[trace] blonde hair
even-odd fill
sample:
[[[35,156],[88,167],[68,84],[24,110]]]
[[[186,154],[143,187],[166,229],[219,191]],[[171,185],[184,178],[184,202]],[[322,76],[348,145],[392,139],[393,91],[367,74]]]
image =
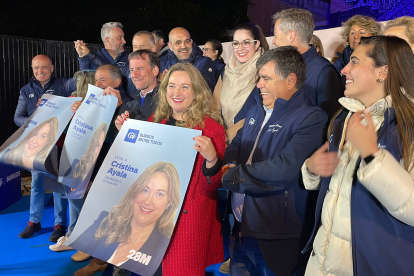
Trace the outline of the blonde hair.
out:
[[[159,123],[164,119],[168,119],[172,116],[173,111],[167,100],[167,87],[171,76],[174,72],[181,71],[186,73],[191,81],[190,85],[194,94],[194,99],[190,107],[183,114],[183,120],[176,123],[177,126],[188,128],[195,128],[197,125],[204,129],[204,119],[207,114],[222,125],[221,117],[211,111],[213,101],[212,94],[206,82],[198,69],[191,64],[187,63],[177,63],[171,67],[164,77],[157,94],[158,105],[154,114],[154,122]]]
[[[165,236],[171,237],[174,227],[174,219],[176,215],[177,209],[180,203],[180,183],[178,173],[175,167],[172,163],[163,161],[158,161],[145,169],[128,189],[119,203],[119,204],[113,207],[106,218],[102,221],[95,235],[96,239],[106,238],[105,245],[117,242],[121,243],[125,243],[129,241],[131,233],[131,227],[130,225],[134,215],[134,201],[137,194],[143,190],[156,172],[164,173],[167,177],[168,181],[168,193],[169,203],[168,207],[157,221],[158,231]]]
[[[372,36],[380,35],[382,32],[381,28],[381,24],[371,17],[359,15],[355,15],[342,24],[342,28],[340,34],[342,38],[345,43],[345,46],[349,45],[349,36],[351,28],[354,24],[362,28],[366,31]]]
[[[36,160],[41,163],[44,163],[48,155],[50,150],[54,145],[56,140],[58,129],[58,120],[55,116],[44,121],[40,124],[34,128],[15,146],[9,151],[5,157],[8,163],[13,165],[22,167],[22,156],[24,152],[25,145],[29,139],[35,135],[38,130],[47,124],[50,124],[50,131],[48,136],[47,143],[39,152],[35,157],[35,161]],[[26,123],[28,124],[30,118]]]
[[[95,84],[95,71],[88,71],[82,70],[84,71],[78,71],[74,74],[74,78],[78,79],[77,80],[77,90],[70,95],[85,98],[88,90],[88,84],[96,85]]]
[[[82,157],[81,156],[78,163],[75,167],[73,173],[73,177],[76,178],[82,178],[83,181],[95,163],[94,153],[95,147],[99,146],[99,150],[102,146],[103,145],[99,145],[99,141],[101,134],[103,133],[105,138],[108,129],[108,125],[105,122],[98,126],[98,127],[93,135],[85,153]]]
[[[408,38],[410,43],[413,44],[414,44],[414,18],[410,16],[402,16],[404,17],[400,17],[393,20],[388,21],[385,27],[384,28],[384,32],[388,29],[392,27],[396,27],[403,26],[407,29],[405,29],[405,34]]]
[[[324,51],[322,43],[318,36],[314,35],[313,35],[311,40],[310,43],[311,44],[315,47],[315,49],[319,47],[319,51],[318,54],[323,57],[324,57]]]

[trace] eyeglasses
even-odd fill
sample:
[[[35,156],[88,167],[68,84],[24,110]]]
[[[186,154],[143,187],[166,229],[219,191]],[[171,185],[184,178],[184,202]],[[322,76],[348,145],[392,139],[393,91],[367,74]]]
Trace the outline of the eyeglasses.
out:
[[[187,39],[183,41],[179,40],[176,41],[175,44],[177,46],[181,45],[183,42],[186,46],[187,45],[191,44],[192,40],[191,39]]]
[[[241,43],[237,41],[234,41],[231,43],[233,48],[236,49],[238,49],[241,44],[243,48],[249,48],[251,43],[258,41],[259,40],[251,40],[247,39],[242,42]]]
[[[82,71],[82,75],[86,74],[84,73],[87,72],[96,72],[96,70],[90,69],[85,69],[83,70]]]
[[[203,51],[204,52],[212,51],[214,49],[210,48],[204,48]]]

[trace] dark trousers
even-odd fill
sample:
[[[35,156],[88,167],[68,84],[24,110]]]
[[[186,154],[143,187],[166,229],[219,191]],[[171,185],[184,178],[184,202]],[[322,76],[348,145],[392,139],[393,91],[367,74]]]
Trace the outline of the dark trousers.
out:
[[[243,236],[239,230],[239,223],[236,223],[231,237],[230,238],[230,264],[229,275],[232,276],[260,276],[278,276],[301,275],[302,271],[298,267],[298,260],[300,256],[300,244],[299,239],[277,240],[261,240],[251,237]]]

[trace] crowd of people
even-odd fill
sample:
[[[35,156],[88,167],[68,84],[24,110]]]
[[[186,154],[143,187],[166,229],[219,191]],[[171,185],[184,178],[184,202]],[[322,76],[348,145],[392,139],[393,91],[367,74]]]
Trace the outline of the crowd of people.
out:
[[[79,58],[80,72],[70,79],[52,77],[54,68],[49,57],[40,54],[32,60],[33,77],[21,91],[15,115],[15,123],[20,127],[36,109],[43,94],[53,90],[55,95],[85,97],[88,83],[103,88],[103,95],[115,95],[119,101],[112,122],[105,128],[106,138],[100,140],[100,152],[91,157],[96,164],[91,175],[90,187],[119,130],[128,118],[199,130],[203,134],[194,138],[197,155],[185,198],[173,232],[166,234],[171,240],[156,275],[204,275],[206,266],[224,261],[223,246],[217,191],[221,186],[228,190],[226,217],[233,215],[235,220],[230,239],[230,258],[222,264],[219,271],[233,275],[411,275],[414,270],[414,169],[414,80],[411,75],[414,70],[414,18],[406,16],[389,21],[384,26],[367,16],[356,15],[343,23],[341,35],[346,47],[333,64],[325,58],[321,40],[313,34],[315,26],[312,13],[303,9],[285,9],[273,15],[274,37],[272,42],[276,48],[271,50],[259,26],[249,23],[239,25],[230,33],[233,52],[226,65],[221,57],[223,47],[218,40],[208,40],[202,50],[194,43],[189,32],[181,27],[173,28],[167,38],[158,30],[137,32],[132,39],[133,53],[124,50],[125,42],[122,23],[112,22],[102,25],[101,34],[104,47],[97,52],[90,51],[83,40],[74,41]],[[54,251],[71,250],[65,243],[74,228],[84,200],[69,200],[69,231],[66,234],[66,200],[58,193],[54,193],[55,226],[49,241],[58,241],[49,248]],[[32,186],[29,224],[18,237],[28,238],[41,229],[44,190],[42,175],[32,170]],[[134,242],[125,236],[104,234],[109,231],[101,221],[116,221],[118,207],[102,215],[96,228],[100,234],[91,234],[105,242],[109,237],[121,251],[123,246]],[[95,257],[85,267],[75,272],[77,276],[91,275],[108,268],[109,257],[102,260]],[[73,261],[84,261],[91,258],[89,254],[79,251],[72,256]],[[142,187],[134,183],[129,192],[139,198]],[[115,266],[113,275],[132,275],[128,270]],[[136,225],[132,222],[123,226],[129,234]],[[113,264],[124,258],[114,253],[110,259]],[[167,174],[158,171],[158,178],[167,179]],[[81,102],[76,102],[71,107],[75,113]],[[126,193],[125,204],[135,199]],[[57,145],[62,147],[62,136]]]

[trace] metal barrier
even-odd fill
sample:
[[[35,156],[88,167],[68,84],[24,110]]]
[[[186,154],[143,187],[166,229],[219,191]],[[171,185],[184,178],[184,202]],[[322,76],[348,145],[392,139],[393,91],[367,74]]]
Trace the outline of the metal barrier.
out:
[[[39,54],[44,54],[50,57],[54,66],[54,77],[65,77],[70,78],[79,69],[78,58],[73,42],[67,42],[27,38],[4,35],[0,35],[0,51],[1,55],[0,64],[0,119],[1,117],[0,145],[6,141],[18,128],[15,124],[13,119],[19,96],[20,88],[27,84],[33,74],[31,66],[31,61],[33,57]],[[102,48],[102,45],[96,44],[87,44],[88,48],[92,51],[97,51]]]

